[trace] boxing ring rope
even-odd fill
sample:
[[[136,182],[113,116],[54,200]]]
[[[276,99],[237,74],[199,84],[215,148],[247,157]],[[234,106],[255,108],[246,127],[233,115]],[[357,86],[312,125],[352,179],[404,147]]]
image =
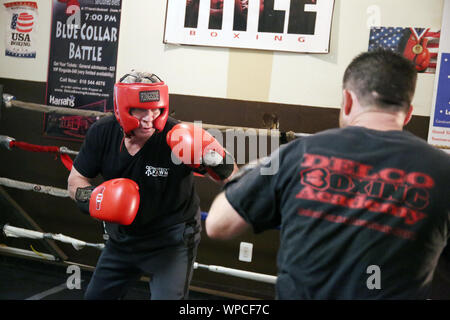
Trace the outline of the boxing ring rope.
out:
[[[40,239],[49,239],[70,244],[77,250],[81,250],[85,247],[91,247],[99,250],[103,250],[105,246],[103,243],[91,243],[61,234],[46,233],[10,226],[9,224],[5,224],[2,229],[5,236],[10,237],[17,238]],[[194,262],[194,269],[204,269],[213,272],[227,275],[271,284],[275,284],[277,277],[270,275],[253,272],[213,265],[207,265]],[[33,250],[38,255],[43,255],[44,258],[48,260],[54,260],[47,257],[48,255],[39,253]]]
[[[8,237],[36,239],[50,239],[71,244],[77,251],[85,247],[91,247],[101,250],[104,248],[104,244],[100,243],[90,243],[67,236],[61,234],[45,233],[16,227],[5,224],[2,229],[3,233]],[[202,269],[217,273],[233,276],[245,279],[268,283],[271,284],[275,284],[276,280],[276,276],[269,275],[214,265],[207,265],[196,262],[194,262],[194,269]],[[64,189],[19,181],[0,177],[0,185],[13,188],[47,194],[59,197],[69,197],[68,191]],[[206,219],[207,213],[203,212],[201,214],[202,220]],[[45,259],[49,261],[54,259]]]
[[[61,161],[66,168],[70,171],[72,169],[73,161],[69,155],[76,155],[79,153],[68,148],[63,146],[62,147],[52,146],[43,146],[24,142],[16,141],[16,139],[5,135],[0,135],[0,145],[10,151],[14,148],[19,148],[27,151],[38,152],[43,152],[52,153],[60,156]]]
[[[69,192],[65,189],[58,188],[50,186],[47,186],[31,183],[10,179],[8,178],[0,177],[0,186],[3,186],[22,190],[35,192],[42,193],[58,197],[62,197],[67,198],[69,197]],[[201,213],[201,220],[203,221],[207,219],[208,213],[203,211]]]
[[[0,252],[2,252],[10,254],[17,255],[34,258],[42,259],[52,261],[58,261],[57,257],[53,255],[45,253],[40,252],[22,249],[11,247],[5,246],[7,245],[0,244]]]
[[[34,103],[25,102],[18,100],[13,96],[9,94],[3,94],[0,102],[0,106],[3,105],[8,108],[14,107],[28,110],[53,114],[70,115],[76,115],[90,117],[95,117],[99,118],[111,115],[113,114],[110,112],[103,112],[86,110],[63,107],[57,107]],[[206,130],[211,129],[215,129],[220,131],[235,130],[240,130],[248,132],[254,131],[255,134],[260,134],[272,137],[278,137],[287,141],[290,141],[294,139],[311,135],[307,133],[299,133],[291,131],[282,132],[277,129],[268,129],[245,127],[230,126],[218,125],[202,123],[202,127]]]
[[[14,138],[8,136],[0,135],[0,145],[11,151],[14,147],[23,149],[28,151],[41,152],[45,152],[65,154],[72,155],[77,155],[79,151],[75,151],[63,146],[59,147],[53,146],[42,146],[18,141]]]
[[[204,269],[208,270],[212,272],[224,274],[241,278],[263,282],[271,284],[276,284],[277,277],[275,276],[246,271],[235,269],[220,266],[212,265],[206,265],[194,262],[194,269]]]
[[[0,185],[8,187],[13,188],[29,191],[37,192],[59,197],[69,197],[68,190],[59,188],[24,182],[7,178],[0,177]]]
[[[101,250],[106,246],[102,243],[90,243],[73,238],[62,234],[44,233],[36,231],[15,227],[5,224],[3,227],[3,233],[8,237],[20,238],[39,239],[49,239],[71,244],[76,250],[80,250],[86,247],[92,247]]]
[[[14,96],[7,94],[3,94],[3,102],[6,108],[16,107],[27,110],[48,113],[52,114],[69,115],[76,115],[90,117],[102,117],[112,115],[112,113],[107,113],[96,111],[77,109],[70,108],[64,107],[57,107],[40,104],[34,103],[25,102],[18,100],[16,100]]]

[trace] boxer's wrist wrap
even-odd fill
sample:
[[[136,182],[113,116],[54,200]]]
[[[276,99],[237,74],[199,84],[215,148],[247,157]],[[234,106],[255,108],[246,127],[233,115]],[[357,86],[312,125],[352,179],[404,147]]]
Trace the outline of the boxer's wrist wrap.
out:
[[[234,169],[234,159],[232,155],[227,151],[225,149],[225,157],[224,157],[222,162],[214,166],[207,166],[207,168],[213,172],[220,180],[224,180],[230,177]]]
[[[205,166],[204,165],[200,165],[199,167],[194,169],[195,172],[200,174],[205,175],[207,172],[207,170]]]
[[[77,188],[75,195],[75,199],[78,207],[82,212],[86,214],[90,214],[89,209],[90,198],[93,190],[95,189],[95,186],[88,186],[81,188]]]

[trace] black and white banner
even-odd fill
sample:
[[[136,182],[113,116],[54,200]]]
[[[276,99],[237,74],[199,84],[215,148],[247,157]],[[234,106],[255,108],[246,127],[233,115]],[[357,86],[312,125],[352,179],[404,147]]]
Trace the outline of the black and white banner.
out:
[[[119,31],[121,12],[121,0],[53,0],[53,6],[51,40],[46,100],[48,105],[74,108],[105,112],[113,111],[113,90],[115,82]],[[79,140],[83,139],[89,127],[97,119],[88,117],[77,116],[45,115],[44,128],[45,135],[59,138]]]
[[[245,48],[280,51],[319,53],[328,53],[334,0],[168,0],[164,41],[167,43],[208,46]]]

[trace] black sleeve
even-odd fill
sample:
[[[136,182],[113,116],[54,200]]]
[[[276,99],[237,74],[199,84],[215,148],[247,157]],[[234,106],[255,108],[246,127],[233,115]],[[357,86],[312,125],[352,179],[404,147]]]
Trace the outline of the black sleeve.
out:
[[[73,164],[75,168],[79,173],[88,178],[95,178],[99,174],[101,165],[102,150],[100,142],[100,136],[99,129],[97,123],[94,123],[89,129],[84,140],[79,152],[75,159]]]
[[[266,158],[257,166],[247,172],[238,179],[230,181],[225,187],[225,196],[232,206],[242,217],[247,222],[252,226],[255,233],[258,233],[268,229],[276,228],[280,225],[281,220],[277,190],[277,183],[279,176],[279,169],[280,163],[279,150],[275,150],[270,157]]]

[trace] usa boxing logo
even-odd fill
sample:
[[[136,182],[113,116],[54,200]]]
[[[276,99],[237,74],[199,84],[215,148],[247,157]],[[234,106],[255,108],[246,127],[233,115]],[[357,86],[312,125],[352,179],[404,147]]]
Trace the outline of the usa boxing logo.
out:
[[[5,52],[7,56],[26,58],[36,58],[36,51],[34,47],[34,35],[37,23],[37,3],[30,1],[18,1],[16,2],[9,2],[4,4],[9,15],[9,22]]]
[[[29,14],[26,12],[21,12],[20,14],[16,13],[12,15],[11,26],[11,30],[18,32],[12,32],[11,36],[12,40],[17,45],[24,46],[28,46],[25,44],[31,42],[29,33],[33,31],[34,19],[33,15]]]

